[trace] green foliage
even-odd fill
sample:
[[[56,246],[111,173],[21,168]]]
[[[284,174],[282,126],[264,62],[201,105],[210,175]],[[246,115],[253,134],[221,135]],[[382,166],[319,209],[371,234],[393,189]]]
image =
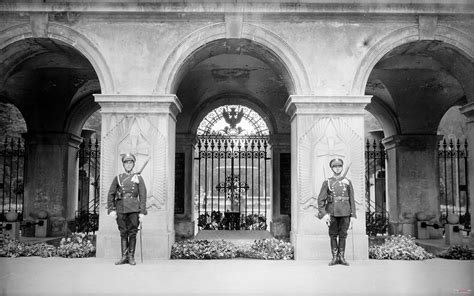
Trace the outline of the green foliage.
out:
[[[198,221],[198,225],[200,229],[211,230],[219,230],[232,228],[230,225],[235,223],[238,228],[244,230],[265,230],[267,227],[265,215],[259,214],[240,215],[238,214],[233,216],[221,213],[220,211],[213,211],[210,213],[204,213],[199,216]]]
[[[434,258],[434,256],[426,251],[420,246],[416,245],[414,237],[408,236],[399,235],[397,236],[391,236],[386,239],[385,243],[380,245],[376,245],[369,247],[369,259],[380,259],[403,260],[422,260]]]
[[[95,252],[95,247],[85,233],[73,233],[71,237],[62,239],[58,247],[44,243],[26,243],[15,240],[6,240],[0,253],[3,256],[12,257],[29,256],[52,257],[56,256],[72,258],[81,258],[94,256]]]
[[[57,255],[56,249],[54,246],[43,243],[33,243],[27,244],[29,243],[20,242],[16,240],[6,240],[3,246],[2,252],[3,256],[15,258],[15,257],[26,256],[52,257]]]
[[[85,233],[73,233],[72,237],[66,238],[62,238],[60,244],[57,249],[58,256],[70,258],[78,258],[91,257],[95,255],[95,247],[91,241]]]
[[[455,245],[456,246],[451,246],[446,250],[442,252],[437,255],[438,257],[447,259],[466,260],[473,260],[474,258],[474,251],[470,250],[467,246]]]
[[[171,259],[231,259],[237,257],[237,248],[232,243],[223,241],[193,240],[186,240],[184,241],[176,242],[172,247],[171,255]]]
[[[251,245],[240,246],[238,247],[231,243],[226,241],[188,240],[177,242],[172,246],[171,257],[173,259],[232,259],[238,257],[271,260],[286,260],[293,259],[294,251],[290,243],[285,242],[275,239],[264,239],[262,240],[257,240]]]
[[[253,244],[249,246],[244,246],[239,249],[239,257],[269,260],[290,260],[294,258],[294,251],[293,247],[290,243],[286,242],[273,238],[271,239],[255,240]]]

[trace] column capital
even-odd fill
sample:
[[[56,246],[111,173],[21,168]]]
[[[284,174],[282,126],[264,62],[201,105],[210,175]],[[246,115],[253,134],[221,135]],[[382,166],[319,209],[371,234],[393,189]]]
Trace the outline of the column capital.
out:
[[[355,96],[351,95],[331,96],[301,95],[291,95],[288,99],[285,105],[285,111],[289,114],[292,119],[296,114],[317,115],[359,115],[365,113],[364,109],[367,104],[370,103],[372,96]]]
[[[467,118],[467,122],[474,122],[474,102],[471,102],[463,106],[459,109],[462,114]]]
[[[409,135],[396,135],[385,138],[381,141],[387,150],[392,149],[398,147],[408,147],[414,150],[424,150],[427,148],[432,147],[432,148],[436,147],[439,142],[443,137],[442,135],[437,135],[415,134]]]
[[[150,114],[169,113],[176,121],[176,115],[182,111],[182,105],[175,94],[165,94],[159,95],[155,94],[151,95],[133,95],[99,94],[94,94],[95,100],[101,107],[101,113],[110,113],[145,114],[143,113]]]

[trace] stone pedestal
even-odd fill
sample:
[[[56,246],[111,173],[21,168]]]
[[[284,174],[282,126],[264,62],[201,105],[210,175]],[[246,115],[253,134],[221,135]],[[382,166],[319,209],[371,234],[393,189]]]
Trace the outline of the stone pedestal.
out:
[[[46,211],[52,220],[65,222],[74,219],[77,206],[77,153],[81,139],[80,137],[66,133],[30,133],[25,136],[25,145],[27,158],[26,161],[25,182],[24,205],[24,220],[36,219],[36,213],[42,210]],[[59,232],[53,235],[66,235],[67,228],[65,223]]]
[[[49,233],[49,226],[48,219],[39,219],[36,221],[35,230],[35,237],[47,237]]]
[[[473,179],[474,173],[474,102],[471,102],[459,109],[465,117],[467,118],[466,123],[466,133],[468,144],[468,176],[470,177],[470,181],[468,183],[469,205],[468,209],[470,213],[471,230],[474,219],[474,207],[473,209],[474,201],[474,183]],[[474,233],[472,230],[470,233],[470,246],[474,248]]]
[[[429,239],[430,237],[428,227],[426,224],[426,222],[418,221],[416,223],[415,233],[415,237],[418,239]]]
[[[335,157],[342,158],[349,169],[347,176],[352,182],[354,187],[357,212],[358,219],[353,219],[346,246],[346,259],[368,259],[368,238],[366,234],[365,216],[364,155],[364,106],[371,101],[369,96],[291,96],[286,104],[286,111],[291,117],[291,240],[295,250],[295,260],[314,259],[329,260],[331,256],[328,231],[327,225],[316,217],[317,211],[317,198],[323,181],[333,174],[329,166],[329,161]]]
[[[20,238],[20,222],[2,222],[3,233],[5,238],[12,240],[19,240]]]
[[[461,230],[463,226],[459,224],[446,224],[445,227],[445,243],[448,245],[462,245],[463,242]]]
[[[113,178],[119,173],[123,172],[123,166],[121,162],[121,154],[129,152],[134,153],[136,157],[136,163],[135,170],[139,170],[148,158],[151,158],[141,174],[147,188],[147,206],[148,214],[142,222],[142,232],[138,237],[136,259],[140,256],[140,235],[143,242],[142,250],[144,259],[169,259],[171,248],[175,238],[174,223],[174,200],[175,140],[175,134],[176,116],[181,109],[181,105],[175,95],[95,95],[95,99],[101,106],[102,120],[101,181],[99,230],[97,234],[97,257],[114,258],[120,258],[120,239],[116,221],[107,215],[107,195]]]
[[[401,234],[415,236],[414,230],[413,226],[416,220],[416,214],[419,212],[425,212],[428,221],[439,221],[439,186],[438,155],[437,146],[440,136],[434,135],[396,135],[384,139],[383,142],[387,152],[387,184],[388,206],[390,213],[390,230],[392,234]]]

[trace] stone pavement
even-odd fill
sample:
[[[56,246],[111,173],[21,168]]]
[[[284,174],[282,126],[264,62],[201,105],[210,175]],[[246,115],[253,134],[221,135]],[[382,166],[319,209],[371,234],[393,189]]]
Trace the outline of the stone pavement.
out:
[[[23,257],[19,258],[0,258],[0,295],[235,295],[431,295],[473,295],[474,261],[462,261],[437,258],[423,261],[405,261],[371,260],[351,261],[351,266],[347,267],[341,265],[330,267],[324,261],[270,261],[246,259],[197,261],[193,260],[159,260],[139,263],[135,266],[114,266],[112,260],[93,258],[76,259],[56,258]]]

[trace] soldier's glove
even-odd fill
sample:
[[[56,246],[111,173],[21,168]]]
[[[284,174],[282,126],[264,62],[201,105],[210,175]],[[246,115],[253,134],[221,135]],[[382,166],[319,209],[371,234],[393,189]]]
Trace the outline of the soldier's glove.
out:
[[[143,219],[145,215],[141,213],[139,215],[139,221],[143,221]]]
[[[327,214],[323,217],[324,222],[329,226],[330,224],[330,216],[331,215]]]
[[[109,214],[109,216],[113,217],[111,218],[116,218],[117,216],[117,215],[116,211],[111,211]]]

